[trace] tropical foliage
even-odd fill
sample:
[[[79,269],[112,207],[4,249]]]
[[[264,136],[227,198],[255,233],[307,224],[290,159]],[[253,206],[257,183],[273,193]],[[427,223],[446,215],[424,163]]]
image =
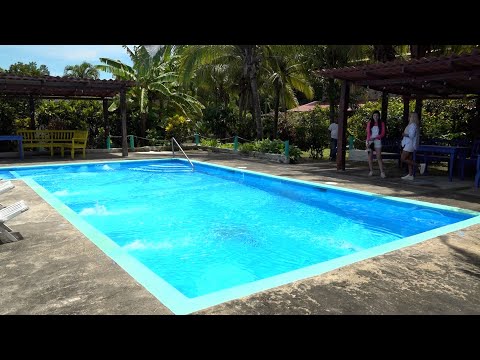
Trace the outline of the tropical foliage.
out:
[[[0,100],[0,134],[10,134],[14,131],[16,131],[15,122],[19,119],[27,119],[23,128],[34,128],[35,124],[30,120],[30,104],[28,98],[4,98]],[[13,64],[12,64],[6,72],[13,75],[24,76],[47,76],[50,74],[46,65],[37,66],[36,62],[24,63],[18,62]],[[38,107],[42,100],[32,98],[34,107]],[[9,144],[4,142],[0,144],[0,149]]]
[[[72,77],[88,79],[98,79],[99,77],[99,70],[91,64],[87,62],[84,62],[79,65],[70,65],[65,67],[64,72],[64,76],[67,77]]]
[[[190,132],[190,127],[189,120],[184,117],[177,114],[169,118],[167,124],[165,128],[167,138],[174,137],[177,141],[182,142],[186,139]]]
[[[185,84],[187,83],[198,74],[198,82],[208,83],[212,83],[213,78],[205,81],[206,78],[216,77],[217,81],[213,81],[214,84],[223,78],[229,83],[227,89],[236,89],[238,96],[238,104],[240,120],[244,119],[247,109],[250,109],[256,125],[257,138],[262,140],[263,136],[258,80],[261,62],[265,47],[256,45],[200,45],[196,46],[189,46],[183,49],[181,68],[181,78]]]
[[[471,52],[475,45],[377,45],[165,45],[124,47],[131,60],[131,65],[107,58],[100,58],[100,64],[94,65],[86,62],[65,67],[64,76],[97,79],[100,71],[111,73],[115,79],[128,80],[135,83],[127,95],[127,133],[152,144],[174,136],[180,141],[192,139],[195,132],[203,138],[229,142],[237,134],[243,143],[255,139],[259,141],[288,140],[302,151],[308,151],[313,158],[320,157],[329,143],[328,125],[338,114],[339,82],[318,77],[319,69],[387,61],[394,59]],[[89,128],[89,146],[105,147],[105,127],[101,101],[72,101],[35,99],[35,122],[31,121],[29,99],[1,98],[0,103],[0,132],[11,133],[20,127]],[[410,110],[422,110],[422,136],[453,138],[473,136],[478,122],[474,121],[478,106],[473,100],[430,100],[418,103],[411,101]],[[354,113],[348,120],[348,132],[357,139],[356,146],[361,147],[365,137],[365,122],[374,110],[381,110],[381,101],[369,102],[368,93],[364,88],[352,88],[349,101]],[[404,129],[402,98],[392,96],[389,100],[387,119],[387,137],[399,138]],[[48,68],[44,65],[17,62],[4,71],[14,74],[30,76],[49,75]],[[317,109],[307,113],[293,113],[286,110],[313,99],[329,102],[330,106],[327,110]],[[117,98],[110,106],[109,123],[110,134],[118,137],[121,133],[121,124]]]
[[[51,75],[46,65],[37,66],[36,62],[31,62],[27,64],[20,62],[11,65],[7,71],[9,73],[13,75],[32,76],[46,76]]]
[[[132,61],[132,66],[124,64],[120,61],[106,58],[99,58],[103,64],[97,66],[97,69],[113,74],[115,79],[135,81],[136,85],[130,92],[129,97],[137,103],[141,118],[140,127],[140,136],[145,138],[149,111],[153,110],[168,117],[179,113],[188,118],[201,116],[201,110],[205,107],[192,96],[182,90],[177,80],[178,76],[176,69],[178,60],[177,47],[173,46],[162,46],[152,57],[144,46],[134,46],[132,50],[128,46],[124,46]],[[118,105],[114,105],[110,110],[115,110]]]
[[[283,46],[271,46],[269,55],[266,60],[269,66],[267,68],[268,80],[272,85],[274,93],[274,119],[272,133],[273,139],[277,138],[278,132],[278,119],[280,102],[283,102],[283,110],[286,115],[286,109],[295,107],[299,105],[297,98],[294,91],[302,92],[308,100],[312,100],[314,95],[314,90],[307,78],[306,70],[296,54],[291,47]]]

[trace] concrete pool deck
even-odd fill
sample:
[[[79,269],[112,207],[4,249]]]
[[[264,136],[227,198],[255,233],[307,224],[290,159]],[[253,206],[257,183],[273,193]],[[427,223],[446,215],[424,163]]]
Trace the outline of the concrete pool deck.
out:
[[[266,314],[480,314],[480,224],[424,241],[424,242],[319,275],[221,304],[199,311],[194,314]],[[14,230],[22,233],[24,240],[0,245],[0,290],[0,314],[173,314],[163,305],[21,180],[12,180],[17,187],[0,196],[0,203],[7,205],[23,198],[31,209],[6,223]],[[187,155],[196,160],[314,182],[324,183],[386,195],[406,198],[480,211],[480,191],[473,188],[473,179],[448,181],[447,176],[423,176],[412,182],[400,180],[400,170],[393,164],[389,164],[386,179],[367,176],[368,171],[365,163],[348,163],[346,172],[337,172],[334,163],[324,161],[295,164],[280,164],[246,157],[200,151],[188,151]],[[28,156],[21,162],[16,158],[0,158],[0,166],[14,166],[71,162],[69,158]],[[106,160],[125,160],[119,153],[87,154],[87,161]],[[170,152],[160,153],[130,153],[128,159],[157,158],[172,157]]]

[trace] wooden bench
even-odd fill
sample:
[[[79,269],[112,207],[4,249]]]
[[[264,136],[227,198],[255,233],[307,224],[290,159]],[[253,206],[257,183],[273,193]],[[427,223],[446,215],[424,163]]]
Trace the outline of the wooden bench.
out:
[[[21,135],[23,138],[23,149],[34,148],[50,148],[50,155],[53,156],[54,148],[60,148],[62,158],[64,155],[64,149],[66,148],[70,150],[72,159],[74,159],[74,155],[75,149],[83,149],[83,157],[85,160],[85,152],[88,135],[88,131],[80,130],[18,130],[16,135]]]
[[[71,154],[71,158],[74,159],[74,153],[76,149],[83,150],[83,159],[87,158],[86,157],[85,150],[86,152],[86,145],[88,137],[88,131],[80,130],[75,130],[70,142],[66,143],[65,142],[61,148],[61,152],[62,158],[64,155],[64,148],[66,148],[70,150]]]

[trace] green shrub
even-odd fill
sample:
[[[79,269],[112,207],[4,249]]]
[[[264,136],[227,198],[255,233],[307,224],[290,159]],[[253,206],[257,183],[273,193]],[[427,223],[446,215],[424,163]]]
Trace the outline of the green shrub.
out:
[[[92,139],[92,144],[88,144],[90,148],[101,149],[105,149],[106,147],[106,142],[105,131],[103,127],[99,127],[98,129],[98,133],[93,136]]]
[[[294,145],[290,146],[289,147],[289,155],[290,163],[297,163],[299,159],[300,159],[302,154],[302,150],[296,146]]]
[[[217,147],[229,149],[233,149],[234,147],[234,143],[223,143],[222,145],[222,143]]]
[[[280,140],[275,140],[266,139],[258,141],[254,142],[256,150],[254,151],[258,151],[264,153],[271,153],[276,154],[281,153],[284,149],[284,144],[285,143]]]
[[[162,144],[165,142],[166,134],[165,130],[162,128],[152,128],[146,130],[146,137],[149,141],[149,145],[152,146]],[[172,139],[168,139],[169,142]]]
[[[330,137],[328,127],[330,123],[329,116],[329,111],[316,107],[313,111],[300,113],[297,112],[287,113],[287,116],[280,114],[279,119],[278,132],[280,140],[289,140],[291,144],[297,146],[301,150],[310,152],[310,157],[315,158],[322,157],[323,150],[329,147],[330,141]]]
[[[258,141],[241,144],[239,146],[239,151],[243,153],[247,153],[253,151],[265,153],[280,154],[285,154],[285,142],[280,140],[273,140],[265,139]],[[289,145],[289,158],[292,163],[298,162],[300,158],[302,153],[301,149],[294,145]]]
[[[423,107],[421,123],[421,136],[428,139],[435,138],[441,138],[449,140],[463,138],[472,139],[480,135],[473,133],[473,123],[478,120],[476,117],[475,100],[471,99],[469,100],[426,100]]]
[[[175,137],[178,142],[183,142],[188,136],[191,131],[189,121],[184,117],[177,114],[167,119],[167,124],[165,130],[167,138]]]
[[[248,142],[239,145],[239,151],[242,153],[247,153],[251,151],[257,151],[256,148],[257,150],[255,143]]]
[[[203,146],[215,147],[219,147],[219,141],[218,143],[217,139],[212,139],[202,138],[200,141],[200,145]]]

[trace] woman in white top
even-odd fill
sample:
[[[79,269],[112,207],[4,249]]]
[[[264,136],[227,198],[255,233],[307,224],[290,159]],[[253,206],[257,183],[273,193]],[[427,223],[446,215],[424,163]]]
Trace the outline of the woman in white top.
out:
[[[401,162],[408,164],[408,174],[401,179],[408,180],[414,180],[413,171],[413,166],[417,166],[417,164],[413,162],[413,152],[418,148],[420,135],[419,122],[418,114],[412,111],[409,115],[409,123],[405,129],[403,134],[403,138],[401,143],[402,149],[401,158]]]
[[[383,163],[381,153],[382,144],[381,140],[385,135],[385,123],[381,119],[380,111],[376,110],[372,114],[370,121],[368,121],[366,131],[366,143],[368,154],[368,158],[369,172],[368,176],[373,176],[373,150],[375,151],[380,171],[380,177],[385,178],[386,176],[383,167]]]
[[[335,118],[334,122],[329,125],[328,129],[330,132],[331,143],[330,144],[330,160],[335,162],[336,158],[337,149],[338,137],[338,122]]]

